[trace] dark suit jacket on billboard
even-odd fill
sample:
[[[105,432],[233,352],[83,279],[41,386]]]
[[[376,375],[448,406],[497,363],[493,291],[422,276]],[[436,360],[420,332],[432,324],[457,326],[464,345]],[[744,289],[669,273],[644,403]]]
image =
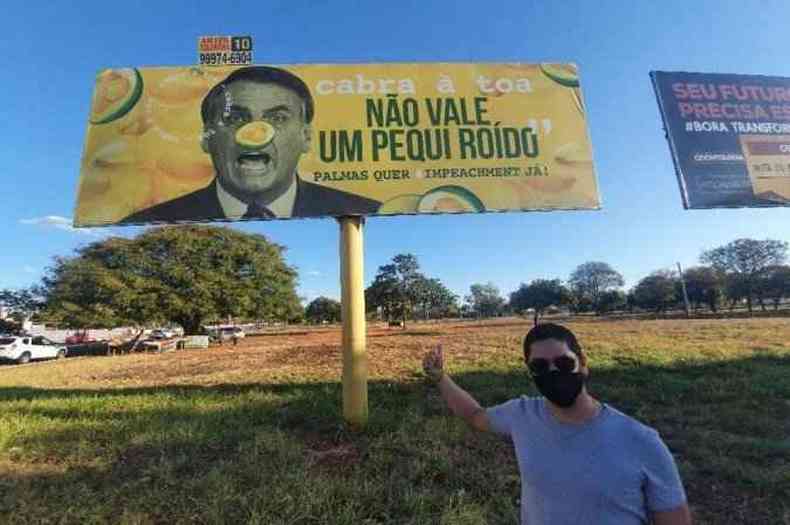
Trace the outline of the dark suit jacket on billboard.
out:
[[[309,217],[355,215],[363,215],[377,212],[381,202],[301,180],[297,177],[297,192],[291,217]],[[196,221],[226,218],[217,195],[216,179],[206,187],[182,196],[139,211],[121,220],[121,224],[180,221]]]

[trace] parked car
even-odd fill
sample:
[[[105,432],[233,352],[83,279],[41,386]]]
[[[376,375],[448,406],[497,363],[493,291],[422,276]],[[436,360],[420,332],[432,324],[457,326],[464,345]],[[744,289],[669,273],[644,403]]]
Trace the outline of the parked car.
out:
[[[66,337],[65,342],[66,345],[76,345],[93,343],[98,341],[93,337],[92,337],[86,329],[85,331],[77,332],[71,335]]]
[[[65,358],[68,354],[67,346],[56,343],[42,336],[12,336],[0,338],[0,360],[5,361],[12,361],[22,365],[33,360],[44,359]]]
[[[246,337],[244,330],[240,327],[229,327],[227,328],[223,328],[223,333],[227,334],[227,337],[231,338],[234,337],[241,339]]]
[[[246,337],[246,335],[242,328],[238,327],[216,327],[208,330],[208,334],[212,340],[222,342],[231,340],[235,337],[237,339],[241,339]]]
[[[155,340],[170,339],[177,336],[176,331],[171,329],[155,329],[150,333],[149,338]]]

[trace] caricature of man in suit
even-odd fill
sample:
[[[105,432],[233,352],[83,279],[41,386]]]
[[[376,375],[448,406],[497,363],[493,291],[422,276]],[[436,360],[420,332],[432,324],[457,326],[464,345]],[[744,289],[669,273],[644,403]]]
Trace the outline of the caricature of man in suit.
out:
[[[302,80],[286,70],[262,65],[237,69],[210,90],[203,100],[201,110],[204,129],[201,147],[211,158],[217,176],[209,185],[191,193],[137,212],[123,219],[121,223],[141,223],[162,221],[298,217],[351,215],[372,213],[378,209],[381,202],[304,181],[298,176],[297,165],[301,155],[309,151],[312,137],[311,123],[314,115],[314,103],[308,88]],[[273,128],[274,137],[258,148],[238,143],[237,132],[241,127],[261,120]]]

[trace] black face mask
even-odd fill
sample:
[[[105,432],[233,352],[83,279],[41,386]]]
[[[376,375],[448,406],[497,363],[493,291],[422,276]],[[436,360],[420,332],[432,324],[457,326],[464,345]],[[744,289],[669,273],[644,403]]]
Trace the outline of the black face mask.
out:
[[[571,373],[565,373],[553,370],[549,372],[534,376],[533,378],[537,388],[544,397],[553,403],[564,408],[570,407],[575,401],[581,391],[585,381],[585,376],[579,372]]]

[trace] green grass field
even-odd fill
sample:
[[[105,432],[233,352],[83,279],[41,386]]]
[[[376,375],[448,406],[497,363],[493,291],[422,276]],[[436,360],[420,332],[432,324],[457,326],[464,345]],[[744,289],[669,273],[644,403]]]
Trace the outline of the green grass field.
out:
[[[486,406],[535,392],[521,363],[520,342],[530,323],[514,319],[483,323],[416,324],[405,331],[374,328],[369,331],[370,381],[370,424],[364,432],[351,432],[341,423],[340,334],[335,328],[247,338],[240,346],[162,354],[79,358],[21,366],[0,366],[0,523],[90,523],[417,524],[512,524],[518,521],[519,476],[510,444],[494,435],[479,435],[451,417],[435,391],[420,380],[420,361],[424,350],[442,341],[451,375]],[[592,373],[590,388],[593,395],[658,429],[677,458],[697,524],[790,524],[790,319],[739,320],[570,322],[589,354]]]

